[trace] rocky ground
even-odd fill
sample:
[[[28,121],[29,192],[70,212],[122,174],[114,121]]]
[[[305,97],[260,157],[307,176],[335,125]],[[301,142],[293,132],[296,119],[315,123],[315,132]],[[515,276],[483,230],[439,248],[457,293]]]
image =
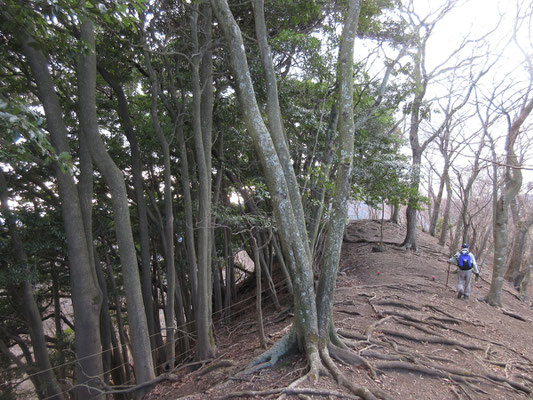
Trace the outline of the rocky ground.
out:
[[[379,388],[391,399],[435,400],[454,399],[533,399],[533,308],[530,300],[521,303],[512,288],[505,283],[502,308],[491,307],[482,300],[490,288],[491,266],[486,266],[479,281],[475,282],[470,300],[457,299],[455,291],[456,276],[451,268],[447,287],[448,251],[438,245],[437,240],[423,233],[418,236],[419,252],[408,252],[392,244],[401,242],[405,233],[401,227],[386,222],[384,240],[388,243],[384,252],[372,252],[379,239],[379,222],[364,220],[350,224],[344,244],[335,300],[335,319],[337,327],[355,353],[363,357],[367,365],[354,365],[336,361],[338,365],[351,382],[370,388]],[[170,375],[170,379],[159,384],[145,398],[149,400],[184,399],[266,398],[296,398],[317,399],[358,398],[327,376],[314,383],[304,381],[291,388],[291,384],[306,373],[306,364],[301,356],[288,356],[273,368],[261,370],[251,375],[238,374],[250,361],[264,350],[260,346],[256,327],[253,291],[248,293],[235,308],[234,319],[227,326],[220,322],[216,324],[217,359],[195,370],[190,367],[180,367]],[[271,341],[276,341],[289,329],[292,319],[288,306],[290,301],[280,282],[279,293],[283,311],[274,310],[266,292],[264,315],[265,331]]]

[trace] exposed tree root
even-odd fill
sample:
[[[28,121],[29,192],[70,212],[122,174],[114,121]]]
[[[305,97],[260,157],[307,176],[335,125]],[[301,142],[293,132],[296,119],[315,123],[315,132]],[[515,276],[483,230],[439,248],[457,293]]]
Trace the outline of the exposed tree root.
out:
[[[327,397],[336,397],[340,399],[360,400],[360,396],[333,391],[316,389],[308,388],[279,388],[277,389],[272,389],[260,391],[244,391],[227,394],[226,396],[222,397],[222,399],[228,399],[242,397],[263,397],[271,395],[281,394],[286,395],[309,395]]]
[[[451,376],[451,374],[440,369],[434,368],[430,368],[422,365],[409,363],[400,361],[393,361],[391,362],[382,362],[375,364],[376,369],[379,371],[391,370],[399,372],[413,372],[436,378],[448,378],[458,382],[463,382],[468,383],[466,379],[473,378],[473,376],[468,376],[468,377],[460,375],[455,376]]]
[[[429,321],[434,320],[444,324],[457,325],[459,325],[459,323],[457,320],[450,318],[442,318],[433,316],[429,316],[427,319],[427,321]]]
[[[529,395],[532,393],[531,389],[520,383],[491,373],[481,374],[474,373],[462,369],[443,366],[434,364],[426,365],[413,364],[400,361],[393,361],[391,362],[382,362],[375,365],[376,369],[380,371],[389,370],[395,370],[399,372],[415,372],[433,377],[442,378],[448,378],[457,382],[468,383],[472,380],[477,380],[482,379],[494,382],[502,383],[514,389]]]
[[[517,314],[510,311],[506,310],[502,308],[501,311],[502,309],[503,314],[507,315],[514,318],[524,322],[531,322],[531,320],[529,320]]]
[[[339,361],[347,364],[353,366],[365,366],[371,373],[372,377],[376,378],[375,368],[365,359],[354,352],[350,350],[348,350],[329,344],[328,347],[328,351],[330,356]]]
[[[386,354],[373,350],[364,350],[360,352],[360,356],[374,358],[382,360],[391,361],[404,361],[405,359],[403,356],[394,354]]]
[[[362,357],[366,357],[389,361],[402,361],[411,360],[415,359],[410,355],[407,355],[403,352],[399,354],[389,354],[381,353],[377,351],[373,350],[364,350],[359,353]],[[441,362],[453,362],[448,359],[443,357],[439,357],[430,355],[424,356],[425,359]]]
[[[423,337],[412,335],[407,333],[403,333],[391,330],[381,330],[385,335],[397,337],[412,341],[415,341],[419,343],[427,343],[440,344],[461,347],[471,350],[484,350],[484,348],[477,345],[459,342],[451,339],[440,337],[428,337],[430,336]]]
[[[384,323],[393,318],[392,316],[388,316],[377,321],[366,327],[363,334],[364,334],[364,336],[368,338],[368,337],[372,336],[373,333],[376,328],[380,325]]]
[[[287,333],[269,349],[251,361],[249,365],[240,374],[250,374],[259,370],[273,366],[278,362],[280,358],[296,350],[297,348],[297,343],[295,329],[293,326],[288,333]]]
[[[514,376],[517,378],[518,378],[529,381],[529,382],[533,383],[533,378],[529,375],[519,374]]]
[[[367,337],[365,335],[352,331],[345,330],[341,329],[338,329],[337,332],[340,335],[345,338],[352,339],[360,340],[365,341],[367,340]]]
[[[456,321],[457,323],[462,322],[473,325],[474,326],[480,327],[484,327],[484,324],[462,319],[443,310],[438,307],[429,304],[425,304],[424,306],[423,304],[423,308],[427,308],[432,310],[438,313],[445,315],[451,319]]]
[[[409,309],[407,310],[420,311],[421,307],[416,306],[409,304],[397,301],[385,300],[381,300],[377,302],[374,302],[378,305],[383,306],[388,306],[402,308]]]
[[[330,344],[334,346],[338,347],[342,349],[349,350],[350,348],[348,345],[347,340],[343,337],[339,335],[333,323],[331,324],[330,325],[329,334]]]
[[[361,316],[361,313],[360,313],[356,311],[349,310],[343,309],[339,309],[334,311],[346,314],[356,316]]]
[[[323,362],[329,371],[334,377],[338,384],[345,386],[347,388],[354,394],[365,400],[376,400],[379,398],[383,399],[384,397],[376,397],[368,388],[354,384],[354,383],[346,379],[346,378],[338,368],[330,357],[328,351],[322,350],[320,355]]]
[[[426,334],[431,335],[441,336],[442,335],[436,333],[434,329],[436,327],[446,330],[450,329],[440,324],[428,323],[423,321],[419,322],[415,322],[405,321],[401,319],[397,319],[397,323],[407,326],[412,327]],[[423,325],[430,325],[430,328],[427,328]]]
[[[235,361],[227,359],[224,359],[217,362],[209,363],[206,367],[201,369],[195,372],[197,373],[194,374],[201,376],[205,375],[217,369],[222,368],[230,367],[235,365]]]

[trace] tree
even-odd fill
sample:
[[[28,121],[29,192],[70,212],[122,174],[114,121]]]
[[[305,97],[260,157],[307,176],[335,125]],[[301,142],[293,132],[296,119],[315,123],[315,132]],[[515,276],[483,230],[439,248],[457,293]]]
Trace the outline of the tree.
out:
[[[355,0],[350,1],[344,24],[339,54],[337,71],[339,122],[339,146],[333,214],[330,219],[325,251],[316,297],[314,293],[312,268],[309,245],[300,195],[293,170],[289,163],[287,145],[280,127],[273,126],[279,121],[279,108],[276,104],[275,77],[270,74],[272,61],[268,53],[262,15],[263,6],[261,1],[254,1],[254,11],[262,60],[266,74],[266,83],[269,96],[269,129],[264,122],[260,112],[251,79],[240,30],[226,1],[222,0],[211,0],[212,5],[227,42],[237,92],[245,121],[261,163],[272,199],[275,219],[289,263],[294,290],[295,321],[290,332],[267,352],[252,362],[256,368],[271,365],[283,354],[298,344],[309,361],[309,377],[315,381],[324,363],[341,382],[343,378],[330,358],[331,339],[333,323],[331,318],[335,283],[347,209],[346,201],[349,191],[351,174],[354,134],[353,105],[353,82],[352,78],[354,42],[361,3]],[[364,398],[374,398],[366,388],[357,388],[348,382],[342,382]]]
[[[101,292],[98,285],[94,269],[90,262],[89,251],[85,234],[79,195],[73,178],[63,166],[58,163],[55,168],[58,183],[67,240],[71,273],[72,296],[77,332],[75,337],[76,343],[76,355],[80,360],[77,369],[77,382],[80,386],[77,390],[79,396],[86,399],[100,397],[89,388],[96,383],[91,378],[102,376],[103,372],[101,358],[93,356],[99,353],[101,347],[99,318],[101,302]],[[48,68],[48,64],[42,52],[36,49],[35,40],[24,36],[22,46],[38,90],[39,96],[44,109],[52,144],[57,154],[65,154],[70,155],[67,133],[62,117],[63,113]]]
[[[129,317],[131,322],[130,329],[133,344],[132,351],[136,367],[136,375],[139,382],[143,383],[151,380],[155,377],[155,373],[150,348],[148,327],[143,305],[138,266],[133,238],[124,176],[109,155],[99,134],[96,111],[96,54],[93,23],[87,18],[82,23],[80,29],[80,37],[88,47],[87,52],[80,55],[78,69],[79,111],[82,134],[87,135],[87,142],[93,159],[110,188],[114,213],[116,234],[122,267],[124,271],[124,283],[129,310]]]
[[[533,64],[529,52],[523,49],[522,44],[518,38],[519,30],[524,29],[529,32],[531,27],[531,9],[517,7],[513,35],[513,41],[524,56],[524,65],[529,78],[524,84],[523,88],[514,93],[518,104],[516,109],[511,111],[502,106],[503,112],[507,121],[507,130],[505,138],[505,149],[504,174],[498,190],[498,186],[495,186],[494,203],[493,233],[494,243],[493,274],[490,289],[485,300],[492,305],[501,306],[501,292],[503,284],[506,261],[508,216],[510,204],[519,192],[522,184],[522,173],[515,147],[520,137],[524,134],[523,125],[533,110],[533,99],[531,87],[533,80]],[[511,100],[515,96],[510,96]],[[514,111],[514,116],[510,113]]]
[[[12,300],[23,313],[29,332],[36,365],[39,371],[37,375],[29,370],[39,398],[59,400],[65,399],[54,374],[47,349],[42,320],[34,292],[26,253],[18,231],[16,220],[10,209],[6,180],[3,172],[0,168],[0,205],[3,217],[10,233],[16,264],[21,268],[19,282],[10,285],[9,290]],[[33,360],[27,360],[29,364]],[[1,349],[5,351],[4,345]],[[8,356],[12,355],[9,351]],[[18,358],[13,355],[15,360]]]
[[[455,114],[466,105],[472,92],[474,86],[487,71],[484,67],[477,71],[476,54],[458,61],[456,65],[451,66],[447,65],[452,56],[428,72],[426,62],[426,46],[437,23],[455,6],[456,2],[452,0],[448,0],[433,13],[422,19],[412,11],[412,2],[407,11],[408,24],[414,32],[414,48],[410,56],[412,60],[412,68],[411,77],[413,89],[413,96],[406,109],[410,115],[408,133],[412,156],[411,196],[406,210],[407,228],[406,236],[402,244],[408,249],[417,250],[416,233],[417,211],[419,199],[419,191],[422,155],[430,143],[434,141],[446,128]],[[450,95],[443,121],[420,143],[420,131],[423,121],[431,119],[432,105],[426,98],[429,84],[437,78],[451,69],[456,75],[467,64],[468,74],[460,88],[461,94]],[[467,48],[467,42],[465,39],[451,55],[456,55]],[[456,90],[456,83],[453,79],[450,84],[449,94]]]
[[[519,192],[522,182],[522,174],[515,151],[515,144],[521,132],[521,127],[533,109],[533,98],[528,98],[528,92],[526,92],[524,101],[513,119],[507,114],[508,127],[506,138],[505,172],[501,186],[502,187],[495,202],[493,235],[494,239],[494,247],[493,274],[490,289],[486,299],[489,304],[494,305],[501,306],[501,294],[504,278],[507,243],[507,233],[508,215],[510,203]]]

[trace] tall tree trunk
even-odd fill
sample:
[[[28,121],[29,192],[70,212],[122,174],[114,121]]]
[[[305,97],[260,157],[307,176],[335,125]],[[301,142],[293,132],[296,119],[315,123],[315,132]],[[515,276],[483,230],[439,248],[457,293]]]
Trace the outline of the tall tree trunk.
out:
[[[406,219],[407,223],[406,236],[402,244],[409,250],[417,251],[417,245],[416,225],[417,217],[417,200],[419,192],[421,159],[423,150],[419,142],[419,128],[422,117],[420,111],[427,87],[427,77],[423,76],[424,60],[423,55],[425,52],[425,40],[421,41],[419,40],[417,44],[418,46],[413,56],[414,60],[414,75],[415,95],[411,107],[409,135],[409,139],[412,155],[412,168],[413,168],[410,185],[411,191],[406,210]]]
[[[131,382],[131,368],[129,360],[129,355],[126,336],[123,322],[121,302],[117,288],[112,266],[109,255],[106,252],[106,258],[107,270],[113,296],[116,314],[117,327],[120,343],[120,351],[117,347],[117,350],[121,352],[124,362],[118,366],[120,369],[124,368],[124,373],[127,382]]]
[[[157,346],[157,335],[155,327],[155,318],[153,310],[150,255],[149,238],[149,229],[147,213],[147,207],[144,195],[141,154],[139,148],[138,142],[130,116],[127,98],[121,85],[113,78],[109,72],[99,66],[98,70],[103,78],[109,84],[116,96],[117,100],[117,110],[122,128],[130,146],[131,158],[132,181],[134,188],[137,207],[139,236],[141,255],[140,278],[144,307],[147,320],[153,357],[155,357],[156,352],[154,351]]]
[[[315,245],[317,240],[325,204],[326,185],[321,184],[318,188],[314,188],[313,193],[316,193],[314,200],[314,204],[312,207],[309,228],[310,243],[311,251],[315,251]],[[326,179],[329,178],[333,159],[334,151],[333,147],[336,133],[339,115],[336,103],[333,103],[331,108],[328,125],[326,136],[326,149],[323,162],[324,164],[324,175]]]
[[[299,189],[299,185],[294,171],[288,146],[284,131],[278,94],[277,83],[274,67],[269,45],[264,13],[264,0],[253,0],[253,6],[256,34],[261,54],[261,59],[266,82],[267,102],[268,127],[271,139],[275,148],[276,153],[288,186],[288,192],[298,228],[299,233],[303,239],[307,237],[307,232],[302,201]],[[304,243],[304,249],[307,254],[308,259],[311,259],[309,243]]]
[[[267,342],[264,330],[262,312],[262,303],[261,274],[261,263],[259,257],[259,250],[255,235],[251,233],[251,246],[253,251],[254,263],[255,267],[256,287],[256,302],[257,324],[260,344],[262,348],[267,349]]]
[[[510,282],[515,282],[518,275],[521,269],[521,264],[522,266],[524,252],[526,247],[527,235],[530,229],[533,224],[533,212],[526,221],[518,221],[518,233],[517,233],[511,250],[509,263],[508,263],[506,272],[504,276],[505,279]]]
[[[235,79],[235,89],[238,95],[242,108],[246,125],[266,176],[266,180],[272,199],[275,218],[280,232],[281,239],[288,253],[292,256],[291,265],[291,276],[294,287],[295,319],[295,330],[284,339],[285,344],[298,337],[299,343],[304,350],[310,363],[310,373],[313,377],[317,378],[321,365],[318,350],[318,327],[313,285],[313,276],[306,230],[301,231],[302,226],[297,215],[303,215],[303,209],[295,212],[293,208],[298,205],[298,201],[292,202],[287,180],[285,174],[295,174],[292,170],[286,171],[283,167],[269,132],[262,118],[255,96],[247,62],[240,30],[225,0],[211,0],[212,5],[227,42]],[[299,189],[294,185],[293,190]]]
[[[58,339],[62,341],[64,333],[62,326],[61,311],[60,288],[60,280],[59,273],[57,268],[52,268],[52,289],[53,293],[54,315],[55,335]],[[66,374],[65,357],[65,349],[59,348],[57,356],[57,362],[60,367],[56,369],[56,375],[59,381],[65,378]]]
[[[210,223],[209,223],[207,259],[208,272],[207,276],[209,293],[208,302],[208,311],[210,320],[213,312],[212,307],[213,303],[221,308],[220,276],[217,263],[213,261],[212,251],[215,247],[214,230],[214,216],[211,212],[211,208],[213,203],[212,188],[212,144],[213,110],[214,95],[213,94],[213,78],[212,25],[213,21],[212,10],[209,0],[202,0],[199,9],[199,26],[198,45],[202,55],[199,67],[199,79],[201,90],[201,103],[200,107],[202,139],[206,169],[208,204]],[[213,301],[213,295],[215,295],[215,301]]]
[[[436,236],[436,229],[440,213],[441,204],[442,204],[443,195],[449,168],[448,164],[448,160],[446,159],[439,185],[439,189],[436,197],[434,201],[434,206],[429,229],[428,233],[432,236]]]
[[[100,325],[102,349],[102,357],[104,374],[103,379],[106,384],[109,384],[109,371],[111,367],[112,358],[111,341],[112,327],[109,315],[109,307],[105,279],[101,270],[101,267],[97,261],[97,256],[93,242],[92,206],[93,202],[93,183],[94,175],[93,164],[88,146],[88,140],[82,128],[80,131],[79,137],[80,149],[79,169],[80,169],[78,189],[87,245],[91,264],[95,270],[99,286],[102,293],[102,305],[100,315]]]
[[[400,206],[398,205],[393,205],[392,208],[390,222],[397,224],[399,223],[399,212]]]
[[[183,205],[185,212],[185,239],[188,273],[193,309],[193,313],[197,313],[198,291],[197,272],[198,268],[197,263],[197,254],[195,244],[195,236],[193,216],[193,203],[191,193],[191,186],[189,172],[188,153],[184,136],[183,123],[181,120],[175,121],[176,127],[176,136],[178,144],[180,159],[181,184],[183,197]],[[185,100],[182,92],[182,104]]]
[[[99,134],[96,113],[96,58],[93,25],[86,19],[81,25],[81,38],[87,45],[89,50],[80,54],[78,72],[79,108],[80,120],[83,131],[87,136],[92,157],[94,161],[110,188],[115,221],[116,234],[122,267],[124,271],[124,284],[127,300],[129,325],[132,341],[132,351],[136,369],[136,376],[139,383],[150,381],[155,377],[150,345],[148,327],[142,297],[138,267],[131,226],[126,188],[123,175],[109,155],[105,146]]]
[[[355,136],[354,134],[355,126],[353,108],[353,73],[354,43],[357,31],[361,2],[357,0],[349,1],[349,7],[343,29],[337,65],[337,80],[338,88],[337,99],[339,114],[339,144],[337,154],[338,163],[335,182],[335,193],[333,198],[331,214],[328,226],[324,254],[321,267],[317,292],[317,305],[319,336],[319,347],[321,352],[326,351],[330,340],[330,329],[332,324],[334,292],[336,283],[340,255],[348,210],[348,200],[351,190],[351,179]]]
[[[166,341],[165,346],[166,362],[164,369],[168,371],[174,369],[175,353],[174,335],[175,325],[175,301],[176,279],[174,260],[175,256],[174,251],[174,225],[172,191],[171,172],[170,149],[169,144],[162,130],[159,120],[157,102],[158,102],[159,86],[158,79],[152,66],[149,51],[144,51],[145,62],[151,81],[151,114],[153,125],[163,153],[163,157],[164,165],[163,169],[164,175],[164,206],[165,214],[164,219],[163,244],[167,277],[167,297],[165,309],[165,319]]]
[[[58,400],[62,400],[65,398],[54,373],[47,349],[42,320],[38,305],[36,301],[32,284],[25,278],[20,284],[18,288],[14,288],[15,294],[12,300],[16,304],[22,309],[25,321],[30,333],[31,343],[36,364],[39,371],[34,381],[36,385],[35,389],[40,398]],[[25,277],[30,275],[27,256],[23,246],[21,238],[19,237],[18,230],[15,219],[9,207],[6,180],[2,171],[0,168],[0,209],[6,223],[10,235],[16,261],[24,270]]]
[[[75,342],[76,356],[79,360],[76,364],[78,385],[76,392],[79,399],[103,399],[103,395],[99,395],[89,388],[95,384],[91,377],[102,376],[103,370],[101,357],[96,357],[101,351],[99,314],[102,300],[95,272],[91,265],[88,247],[84,229],[79,196],[72,176],[57,163],[55,169],[60,195],[63,218],[66,234],[74,315],[76,329]],[[37,85],[38,93],[44,109],[52,144],[57,154],[70,154],[67,132],[62,116],[62,111],[48,68],[48,63],[41,51],[37,50],[36,44],[28,39],[24,39],[23,48],[33,77]]]
[[[519,288],[520,296],[520,300],[525,301],[528,294],[528,289],[531,278],[531,276],[533,269],[533,246],[531,246],[529,254],[525,263],[523,263],[522,267],[514,283],[515,288]]]
[[[234,265],[233,254],[231,246],[231,231],[229,227],[224,227],[224,258],[226,267],[225,274],[226,278],[225,287],[225,299],[224,306],[225,310],[224,313],[228,321],[230,316],[231,310],[231,306],[233,298],[235,287],[235,270]]]
[[[496,203],[493,232],[494,242],[493,274],[490,288],[486,298],[487,302],[492,305],[501,306],[501,293],[504,277],[505,260],[507,245],[507,227],[510,201],[515,198],[521,188],[522,180],[522,174],[514,148],[517,139],[520,133],[522,125],[533,109],[533,99],[530,99],[528,103],[523,106],[515,120],[509,123],[506,147],[506,173],[504,186]]]
[[[200,75],[200,52],[198,40],[198,4],[195,4],[193,14],[191,18],[191,26],[193,42],[192,75],[193,93],[193,125],[196,161],[199,180],[199,190],[198,197],[199,201],[198,222],[198,309],[196,315],[196,319],[198,335],[197,358],[201,360],[212,358],[215,352],[213,336],[211,329],[211,271],[210,258],[211,247],[210,243],[211,221],[211,201],[210,176],[211,172],[208,168],[209,162],[206,156],[206,147],[202,126],[202,93]]]
[[[442,225],[439,240],[439,245],[444,246],[446,242],[446,239],[448,232],[450,221],[450,213],[451,209],[453,192],[451,187],[449,175],[447,174],[445,184],[446,182],[446,193],[447,193],[445,209],[443,217]]]

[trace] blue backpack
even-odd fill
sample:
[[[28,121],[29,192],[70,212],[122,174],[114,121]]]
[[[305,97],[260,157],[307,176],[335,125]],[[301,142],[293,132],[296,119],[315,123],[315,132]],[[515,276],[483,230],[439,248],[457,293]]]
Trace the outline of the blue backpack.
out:
[[[458,265],[461,270],[468,270],[472,268],[472,260],[469,252],[464,252],[466,253],[461,253],[458,259]]]

